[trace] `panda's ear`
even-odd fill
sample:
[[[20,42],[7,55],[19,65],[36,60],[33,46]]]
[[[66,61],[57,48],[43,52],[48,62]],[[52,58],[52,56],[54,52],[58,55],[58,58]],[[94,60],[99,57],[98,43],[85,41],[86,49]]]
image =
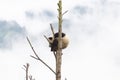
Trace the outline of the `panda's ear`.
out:
[[[53,37],[58,38],[59,35],[58,32],[53,35],[55,36]]]
[[[49,40],[53,40],[53,37],[49,37]]]
[[[67,34],[64,33],[62,33],[62,37],[63,37]]]
[[[57,33],[59,32],[55,33],[54,37],[57,38],[59,37],[59,33]],[[64,33],[62,33],[62,37],[63,37],[67,34]]]

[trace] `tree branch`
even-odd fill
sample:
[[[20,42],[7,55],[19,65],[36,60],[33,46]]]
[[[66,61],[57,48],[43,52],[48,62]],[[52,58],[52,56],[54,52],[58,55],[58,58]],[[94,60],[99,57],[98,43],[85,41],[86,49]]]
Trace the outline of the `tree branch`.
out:
[[[67,9],[62,15],[62,16],[66,14],[68,11]]]
[[[23,69],[25,70],[26,73],[26,80],[28,80],[28,68],[29,68],[29,63],[26,64],[26,65],[23,65],[24,67]],[[24,68],[25,68],[25,69]]]
[[[28,37],[26,37],[29,44],[36,57],[32,56],[31,57],[35,59],[40,61],[41,62],[48,68],[56,75],[56,72],[48,65],[38,56],[31,43]]]
[[[64,79],[67,80],[67,78]]]
[[[33,79],[32,75],[30,75],[29,78],[29,80],[34,80],[36,79]]]
[[[56,52],[54,50],[53,53],[56,61]]]
[[[53,37],[53,41],[54,39],[54,30],[52,24],[50,24],[51,29]]]
[[[50,41],[44,34],[44,36],[49,43],[50,43]]]
[[[33,59],[39,60],[39,59],[31,55],[29,56],[33,58],[35,58]]]

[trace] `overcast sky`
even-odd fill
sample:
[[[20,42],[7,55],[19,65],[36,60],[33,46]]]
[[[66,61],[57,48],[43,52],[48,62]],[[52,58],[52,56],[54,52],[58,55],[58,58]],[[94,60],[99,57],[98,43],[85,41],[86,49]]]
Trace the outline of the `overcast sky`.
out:
[[[69,80],[120,80],[120,0],[79,0],[75,1],[71,0],[63,0],[63,12],[67,10],[69,11],[63,17],[63,32],[67,33],[70,39],[70,43],[67,49],[63,50],[62,71],[62,80],[66,78]],[[57,4],[58,0],[4,0],[0,0],[0,76],[0,80],[25,80],[25,72],[22,68],[26,63],[30,63],[30,72],[36,80],[55,80],[55,75],[45,66],[40,62],[38,62],[30,57],[33,53],[28,43],[24,37],[28,35],[35,49],[41,58],[46,62],[55,70],[55,64],[54,57],[48,46],[48,42],[46,40],[42,35],[50,36],[51,34],[50,28],[49,24],[52,23],[56,32],[57,32],[57,15],[58,17],[57,8]]]

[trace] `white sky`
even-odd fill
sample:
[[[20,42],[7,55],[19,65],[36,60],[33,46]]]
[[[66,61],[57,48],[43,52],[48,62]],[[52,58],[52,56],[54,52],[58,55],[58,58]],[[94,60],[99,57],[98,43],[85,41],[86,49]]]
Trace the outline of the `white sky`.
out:
[[[120,1],[118,0],[79,0],[75,1],[71,0],[63,0],[63,11],[68,10],[70,11],[62,17],[67,21],[63,24],[63,31],[64,31],[69,35],[70,39],[70,44],[68,48],[64,50],[63,50],[62,75],[62,80],[66,79],[65,78],[65,77],[69,80],[120,80]],[[30,63],[30,72],[36,80],[51,80],[55,79],[55,77],[53,73],[48,69],[40,62],[38,62],[30,57],[33,53],[25,38],[20,37],[24,35],[20,34],[20,32],[16,33],[16,28],[15,27],[12,31],[8,28],[16,24],[16,27],[20,27],[20,29],[24,28],[26,32],[29,36],[32,42],[34,47],[39,54],[39,56],[53,68],[55,67],[54,62],[54,58],[48,47],[48,42],[44,39],[43,34],[48,36],[52,33],[48,33],[50,32],[49,23],[54,23],[52,24],[56,25],[57,19],[57,4],[58,0],[52,0],[54,1],[46,0],[0,0],[0,39],[0,67],[0,79],[3,80],[25,80],[25,72],[22,68],[26,63]],[[6,25],[2,25],[2,21],[6,21]],[[9,45],[9,47],[5,47],[2,45]],[[6,27],[4,31],[2,27]],[[11,33],[15,32],[15,36]],[[15,21],[17,24],[14,23]],[[5,39],[5,44],[4,42]]]

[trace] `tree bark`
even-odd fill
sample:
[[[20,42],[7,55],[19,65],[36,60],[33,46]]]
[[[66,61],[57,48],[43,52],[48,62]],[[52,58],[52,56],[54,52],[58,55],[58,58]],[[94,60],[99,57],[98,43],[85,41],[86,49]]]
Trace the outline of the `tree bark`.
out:
[[[58,18],[58,22],[59,28],[58,29],[59,35],[58,46],[58,50],[56,52],[56,80],[61,80],[61,70],[62,56],[62,2],[63,1],[59,0],[58,7],[59,7],[58,10],[59,15]]]

